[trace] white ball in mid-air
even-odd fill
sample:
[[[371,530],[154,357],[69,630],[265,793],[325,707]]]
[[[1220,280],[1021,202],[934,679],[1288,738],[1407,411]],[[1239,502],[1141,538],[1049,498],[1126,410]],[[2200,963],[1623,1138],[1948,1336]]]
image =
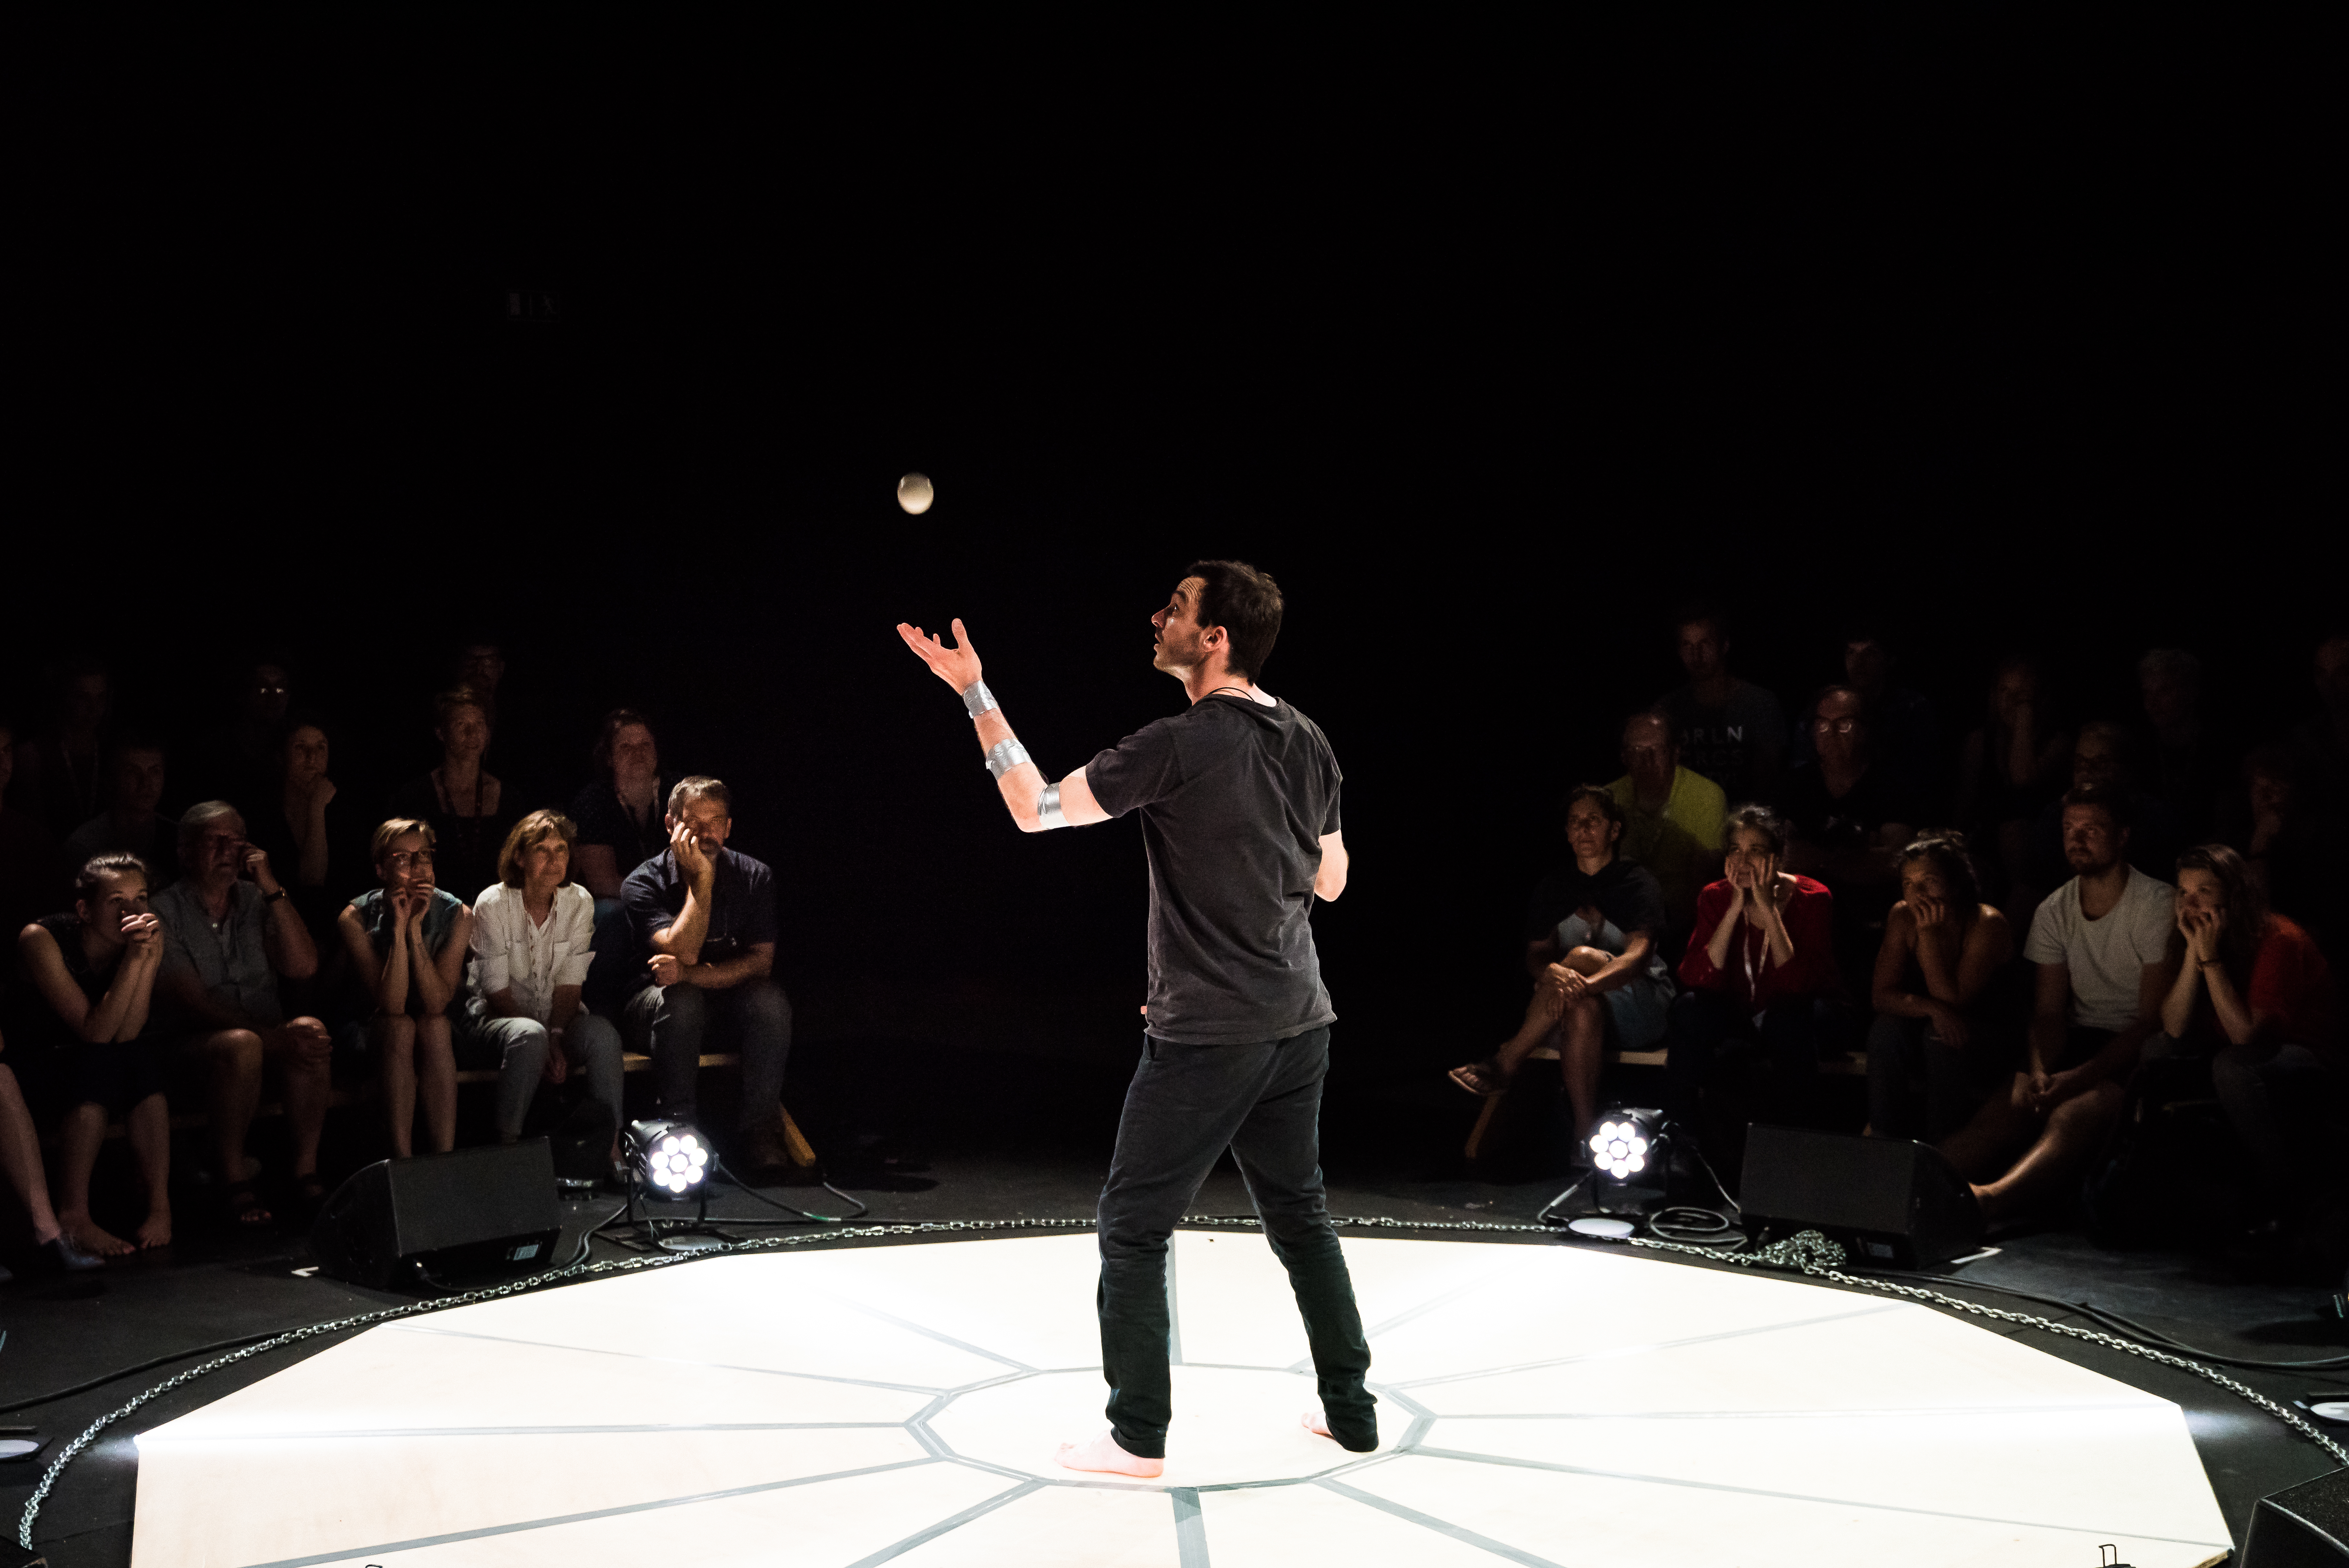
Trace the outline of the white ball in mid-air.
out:
[[[932,483],[925,474],[916,472],[905,474],[897,483],[897,500],[904,511],[911,514],[919,514],[926,512],[932,504],[935,493]]]

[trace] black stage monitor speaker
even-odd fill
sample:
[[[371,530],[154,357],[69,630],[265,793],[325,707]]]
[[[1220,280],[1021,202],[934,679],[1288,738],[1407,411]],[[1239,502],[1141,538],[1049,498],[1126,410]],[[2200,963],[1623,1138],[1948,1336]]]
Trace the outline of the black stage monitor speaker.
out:
[[[1980,1209],[1965,1181],[1939,1152],[1920,1143],[1755,1125],[1749,1127],[1738,1202],[1744,1214],[1818,1230],[1845,1245],[1855,1262],[1913,1269],[1961,1256],[1980,1247],[1983,1227]]]
[[[553,1158],[546,1138],[376,1163],[355,1172],[328,1199],[313,1228],[310,1244],[324,1274],[380,1290],[416,1272],[428,1282],[481,1280],[531,1272],[548,1265],[560,1228]]]
[[[2243,1545],[2241,1568],[2337,1568],[2349,1562],[2349,1469],[2341,1469],[2261,1499],[2255,1507]]]

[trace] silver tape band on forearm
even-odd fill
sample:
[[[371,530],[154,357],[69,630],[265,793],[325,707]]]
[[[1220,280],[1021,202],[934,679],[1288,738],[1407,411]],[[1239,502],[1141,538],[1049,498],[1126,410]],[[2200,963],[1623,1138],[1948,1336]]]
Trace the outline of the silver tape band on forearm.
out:
[[[1040,828],[1050,829],[1065,826],[1067,823],[1061,810],[1060,785],[1054,784],[1045,785],[1038,796],[1038,814]]]
[[[1016,737],[1008,737],[992,746],[987,754],[986,764],[991,774],[999,780],[1013,769],[1031,760]]]
[[[982,680],[961,691],[960,695],[971,718],[975,721],[987,711],[996,710],[999,705]]]

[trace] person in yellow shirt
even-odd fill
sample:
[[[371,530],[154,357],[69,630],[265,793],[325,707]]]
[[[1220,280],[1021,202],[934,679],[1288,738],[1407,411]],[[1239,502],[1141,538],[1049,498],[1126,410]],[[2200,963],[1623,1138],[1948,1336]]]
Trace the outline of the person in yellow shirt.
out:
[[[1667,957],[1675,961],[1692,925],[1698,891],[1721,876],[1726,799],[1721,785],[1681,764],[1674,728],[1668,716],[1651,711],[1633,714],[1624,725],[1620,755],[1628,773],[1608,786],[1626,817],[1619,853],[1648,868],[1661,887],[1668,919]]]

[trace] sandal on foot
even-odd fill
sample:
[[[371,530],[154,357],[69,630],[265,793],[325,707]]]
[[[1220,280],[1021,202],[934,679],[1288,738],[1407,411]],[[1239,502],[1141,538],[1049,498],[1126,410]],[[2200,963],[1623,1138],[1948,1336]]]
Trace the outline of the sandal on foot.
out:
[[[1510,1082],[1500,1074],[1496,1062],[1489,1058],[1484,1061],[1466,1064],[1452,1069],[1448,1075],[1449,1078],[1465,1092],[1481,1098],[1492,1098],[1506,1093]]]
[[[221,1208],[223,1217],[236,1229],[250,1231],[264,1228],[274,1222],[274,1215],[258,1198],[253,1183],[248,1181],[232,1186],[222,1192]]]

